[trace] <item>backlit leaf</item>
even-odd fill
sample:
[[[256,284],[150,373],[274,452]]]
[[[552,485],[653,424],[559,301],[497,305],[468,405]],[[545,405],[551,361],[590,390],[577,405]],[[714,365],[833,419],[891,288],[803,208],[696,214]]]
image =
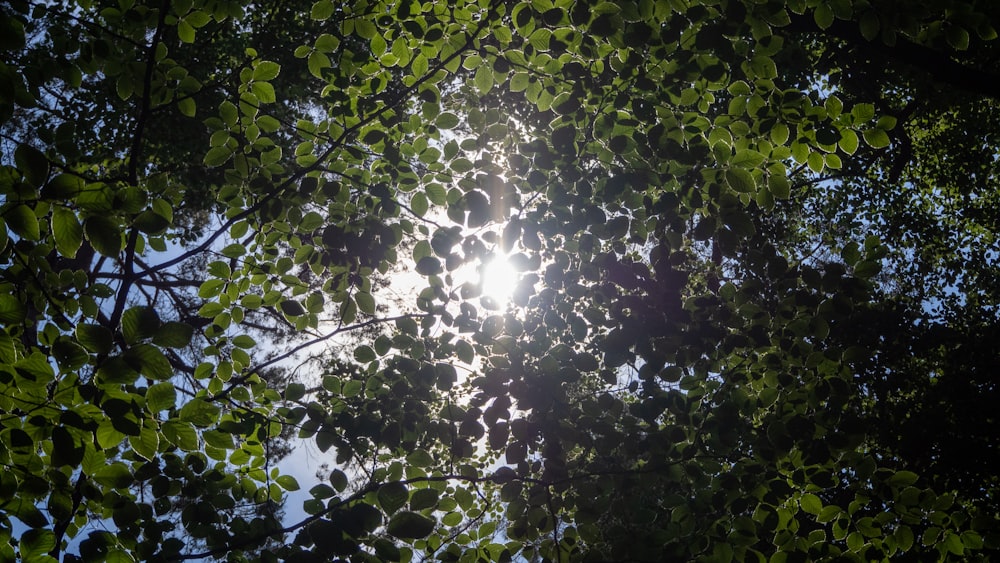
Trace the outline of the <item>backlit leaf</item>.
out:
[[[884,130],[875,128],[877,129],[868,129],[863,132],[864,139],[869,146],[878,149],[888,147],[891,142],[889,136]]]
[[[60,254],[69,258],[74,258],[82,244],[83,240],[83,227],[77,218],[75,213],[68,209],[57,205],[53,210],[51,221],[52,233],[56,243],[56,247]]]
[[[162,431],[165,438],[170,442],[184,451],[195,451],[198,447],[198,435],[194,428],[191,424],[174,420],[168,420],[162,424]]]
[[[160,382],[149,387],[146,392],[146,406],[149,411],[154,413],[174,407],[176,402],[176,392],[173,386],[170,382]]]
[[[725,171],[725,178],[729,186],[737,192],[751,193],[756,191],[756,182],[751,173],[743,168],[730,168]]]

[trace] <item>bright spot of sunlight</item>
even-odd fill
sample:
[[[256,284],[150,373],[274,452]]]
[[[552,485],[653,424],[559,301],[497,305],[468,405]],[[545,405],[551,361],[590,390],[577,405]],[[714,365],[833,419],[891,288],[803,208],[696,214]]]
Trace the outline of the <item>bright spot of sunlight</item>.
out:
[[[518,280],[518,273],[507,259],[501,256],[496,256],[481,267],[481,275],[483,296],[490,297],[500,305],[504,305],[510,300]]]

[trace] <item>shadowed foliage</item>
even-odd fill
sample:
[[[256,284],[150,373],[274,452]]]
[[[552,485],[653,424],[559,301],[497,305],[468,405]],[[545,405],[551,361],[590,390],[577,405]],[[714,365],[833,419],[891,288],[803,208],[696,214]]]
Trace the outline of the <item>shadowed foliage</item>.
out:
[[[0,8],[0,542],[0,559],[26,561],[622,561],[990,560],[998,549],[996,387],[997,282],[997,8],[976,2],[862,0],[410,1],[79,0],[59,3],[14,0]],[[489,293],[482,277],[492,259],[516,272],[509,297]],[[292,477],[309,458],[317,461],[315,483]]]

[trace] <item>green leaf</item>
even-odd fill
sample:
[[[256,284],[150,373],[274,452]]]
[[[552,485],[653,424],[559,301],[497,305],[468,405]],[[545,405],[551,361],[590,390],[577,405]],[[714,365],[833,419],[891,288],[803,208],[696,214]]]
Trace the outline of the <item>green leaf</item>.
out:
[[[193,399],[186,402],[179,412],[179,420],[202,428],[211,426],[216,423],[220,412],[220,408],[211,403],[201,399]]]
[[[868,129],[863,132],[864,139],[872,148],[879,149],[887,147],[891,144],[889,136],[883,129]]]
[[[761,165],[765,159],[764,155],[756,151],[748,149],[742,149],[737,151],[728,164],[731,166],[746,168],[755,168]]]
[[[343,492],[349,484],[349,481],[346,474],[342,471],[338,469],[334,469],[330,474],[329,479],[333,487],[339,492]]]
[[[128,441],[133,450],[145,459],[150,460],[154,459],[159,447],[159,435],[153,428],[143,427],[138,436],[129,436]]]
[[[307,67],[311,74],[317,78],[322,78],[322,72],[324,68],[329,68],[331,64],[328,56],[318,51],[316,51],[309,55],[307,62]]]
[[[437,523],[432,519],[415,512],[403,511],[392,517],[387,525],[386,530],[390,535],[402,539],[418,539],[431,535]]]
[[[356,301],[352,299],[348,298],[344,300],[340,309],[340,313],[341,321],[345,324],[350,324],[356,319],[358,310]]]
[[[169,219],[152,210],[145,210],[136,217],[133,224],[137,228],[142,232],[148,234],[161,234],[169,227],[171,223]]]
[[[335,51],[339,48],[340,40],[336,37],[327,33],[319,34],[315,42],[315,48],[320,51],[326,53],[330,53]]]
[[[345,381],[341,389],[341,394],[346,397],[358,397],[364,389],[364,383],[356,379],[352,379],[348,381]]]
[[[420,274],[426,276],[439,274],[442,270],[441,264],[438,258],[431,256],[426,256],[421,258],[416,265],[416,271]]]
[[[790,197],[791,185],[787,177],[783,175],[774,174],[768,178],[768,190],[775,199],[786,199]]]
[[[232,341],[234,345],[240,348],[247,349],[254,348],[257,344],[253,338],[248,335],[244,335],[235,336]]]
[[[279,305],[282,312],[286,315],[294,317],[303,315],[306,311],[298,301],[292,300],[284,300]]]
[[[9,208],[3,213],[3,217],[9,227],[20,237],[28,240],[37,241],[40,237],[40,232],[39,219],[31,208],[26,205],[18,204]]]
[[[195,117],[197,109],[196,103],[194,97],[184,97],[177,100],[177,107],[179,112],[186,117]]]
[[[274,88],[269,82],[254,82],[251,87],[252,92],[257,98],[260,103],[274,103],[276,100],[276,96]]]
[[[355,30],[359,36],[365,39],[370,39],[375,36],[379,32],[374,23],[370,20],[362,18],[355,21]],[[396,55],[400,60],[399,64],[404,67],[410,55],[408,48],[405,52],[402,52]]]
[[[319,0],[313,4],[310,15],[311,19],[322,21],[331,17],[335,10],[335,4],[330,0]]]
[[[48,357],[40,352],[36,351],[17,361],[14,366],[18,373],[26,379],[42,384],[49,382],[54,378],[54,372]]]
[[[77,218],[75,213],[64,207],[58,206],[53,209],[51,222],[52,233],[55,240],[57,251],[62,255],[69,258],[74,258],[82,244],[83,240],[83,227]]]
[[[803,510],[804,511],[810,514],[819,515],[824,507],[819,497],[811,493],[804,493],[800,499],[800,504]]]
[[[124,489],[130,486],[134,481],[133,476],[126,465],[120,462],[114,462],[100,468],[97,472],[92,475],[93,479],[105,487],[117,489]]]
[[[823,3],[816,7],[814,14],[814,19],[818,27],[823,30],[828,29],[834,23],[834,14],[829,5]]]
[[[126,343],[133,344],[143,339],[155,336],[161,328],[161,323],[158,313],[152,307],[138,306],[126,310],[122,316],[122,333]]]
[[[895,487],[904,487],[912,485],[920,478],[915,472],[905,470],[901,470],[895,472],[889,479],[889,483]]]
[[[481,96],[486,95],[492,88],[494,84],[494,79],[493,72],[489,65],[484,64],[479,66],[475,74],[473,82],[478,92]]]
[[[372,315],[375,313],[376,307],[375,301],[371,294],[367,293],[357,293],[355,297],[359,310],[366,314]]]
[[[839,507],[834,505],[827,505],[829,506],[824,506],[817,516],[817,521],[823,523],[830,522],[839,517],[844,511]]]
[[[75,198],[80,208],[91,212],[102,213],[113,211],[115,207],[114,194],[110,188],[104,184],[90,184]]]
[[[280,72],[280,65],[277,63],[269,61],[261,61],[254,67],[253,76],[253,80],[266,81],[272,80],[278,76]]]
[[[850,155],[853,155],[859,147],[859,139],[855,131],[851,129],[843,129],[841,132],[841,138],[838,144],[841,150]]]
[[[811,152],[807,159],[807,163],[809,167],[814,173],[818,174],[822,172],[824,168],[825,164],[825,159],[823,154],[818,152]]]
[[[864,261],[857,264],[854,269],[854,275],[863,279],[868,279],[878,274],[882,269],[881,264],[875,261]]]
[[[168,441],[184,451],[196,451],[198,448],[198,436],[194,427],[190,423],[182,422],[178,420],[168,420],[161,425],[163,435]]]
[[[880,23],[878,15],[876,14],[874,10],[868,10],[860,17],[860,29],[863,37],[869,41],[873,40],[878,36],[880,28]]]
[[[7,513],[17,517],[22,523],[33,528],[41,528],[49,525],[49,522],[45,515],[33,504],[32,500],[22,496],[14,498],[3,504],[0,508]]]
[[[439,494],[437,490],[428,488],[415,490],[410,499],[410,507],[413,511],[436,507],[438,502]]]
[[[962,556],[965,549],[960,536],[950,531],[946,533],[943,545],[947,550],[949,552],[958,556]]]
[[[99,354],[109,354],[113,346],[113,333],[105,327],[99,325],[89,324],[77,324],[75,331],[77,339],[88,351]],[[0,296],[0,302],[1,304],[4,296]]]
[[[216,167],[221,165],[228,161],[232,155],[232,150],[226,146],[218,146],[210,149],[206,154],[203,160],[204,164],[209,167]]]
[[[961,539],[965,547],[971,550],[978,550],[983,549],[984,545],[982,536],[978,533],[972,530],[967,530],[961,533]]]
[[[841,255],[846,265],[853,266],[861,259],[862,255],[860,251],[858,243],[854,241],[850,241],[841,251]]]
[[[419,156],[420,161],[426,164],[433,164],[439,162],[441,155],[441,151],[435,147],[427,147]]]
[[[900,551],[905,552],[910,550],[913,546],[915,538],[912,529],[906,525],[901,525],[892,533],[899,547]]]
[[[297,481],[293,476],[289,475],[279,475],[275,480],[279,486],[288,491],[296,491],[300,489],[300,487]]]
[[[945,33],[946,39],[949,44],[950,45],[957,50],[963,51],[969,49],[970,35],[966,29],[959,25],[951,24],[946,28]]]
[[[367,363],[375,360],[377,356],[373,348],[367,345],[363,345],[355,348],[353,356],[358,362]]]
[[[429,204],[425,195],[421,192],[417,192],[412,195],[410,203],[410,207],[414,214],[422,218],[427,212],[429,208]]]
[[[228,245],[221,250],[221,254],[226,257],[231,258],[239,258],[246,254],[247,250],[245,246],[241,244],[237,243],[233,243]]]
[[[96,251],[105,256],[110,257],[117,257],[121,251],[124,245],[122,231],[120,225],[109,217],[101,215],[94,215],[87,218],[84,223],[84,231],[89,241]]]
[[[201,433],[201,437],[205,439],[205,444],[214,448],[218,448],[221,450],[231,450],[235,448],[236,444],[233,440],[233,435],[227,432],[223,432],[218,430],[207,430]]]
[[[443,112],[435,119],[435,125],[440,129],[452,129],[460,123],[459,117],[455,113],[449,112]]]
[[[409,493],[407,487],[403,483],[397,482],[391,482],[381,486],[378,490],[377,497],[380,505],[387,514],[393,514],[405,505],[409,497]]]
[[[149,411],[155,413],[174,407],[176,402],[176,391],[171,382],[160,382],[149,387],[146,392],[146,406]]]
[[[8,293],[2,293],[0,296],[0,323],[7,326],[15,326],[21,324],[25,320],[26,314],[26,308],[23,302],[17,297]]]
[[[875,114],[875,109],[873,104],[869,103],[857,103],[852,109],[851,113],[854,118],[855,124],[860,124],[871,120]]]
[[[174,348],[183,348],[189,345],[193,337],[194,329],[192,326],[186,323],[175,321],[170,321],[165,323],[157,330],[153,336],[153,343],[159,346]]]
[[[135,84],[131,76],[125,75],[120,75],[116,81],[116,93],[122,101],[126,101],[133,95]]]
[[[301,383],[292,383],[285,386],[284,399],[288,401],[297,401],[303,397],[306,393],[305,385]]]
[[[784,145],[789,137],[790,131],[787,125],[778,122],[771,130],[769,134],[772,142],[777,145]]]
[[[40,557],[47,554],[56,547],[56,537],[52,530],[44,529],[32,529],[23,533],[20,538],[18,545],[19,550],[22,560],[26,562],[35,561]]]
[[[27,144],[20,144],[15,150],[14,159],[16,165],[28,183],[35,187],[40,187],[44,185],[49,173],[49,162],[47,158],[41,151]]]
[[[530,84],[530,75],[526,72],[515,72],[511,77],[509,89],[513,92],[520,92],[526,90]]]
[[[429,62],[426,56],[419,52],[412,60],[410,70],[415,77],[421,77],[427,74],[429,70]]]
[[[85,348],[75,341],[65,336],[60,336],[51,347],[51,354],[55,359],[61,371],[67,372],[79,370],[91,359]]]
[[[432,183],[426,186],[425,191],[430,202],[436,205],[445,205],[447,202],[447,192],[441,184]]]
[[[742,168],[728,168],[725,172],[724,176],[727,183],[731,188],[738,192],[747,193],[752,193],[756,191],[756,182],[751,172]]]
[[[161,380],[166,380],[174,376],[174,371],[169,361],[166,357],[156,346],[149,344],[139,344],[128,349],[124,355],[125,360],[130,366],[141,374],[152,379]]]
[[[417,449],[407,455],[406,459],[408,463],[416,467],[431,467],[434,463],[434,459],[425,449]]]
[[[178,38],[184,43],[194,43],[195,39],[195,29],[191,24],[183,20],[180,20],[177,25],[177,30]]]

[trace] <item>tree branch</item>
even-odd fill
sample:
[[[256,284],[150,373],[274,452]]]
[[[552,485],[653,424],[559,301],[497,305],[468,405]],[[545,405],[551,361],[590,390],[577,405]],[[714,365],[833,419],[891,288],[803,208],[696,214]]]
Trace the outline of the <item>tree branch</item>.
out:
[[[260,364],[250,367],[242,376],[234,378],[228,387],[208,399],[213,401],[225,398],[237,387],[245,383],[251,375],[293,356],[300,351],[330,339],[339,334],[356,330],[382,323],[405,318],[423,318],[428,314],[419,313],[372,319],[368,321],[346,326],[341,326],[326,334],[319,336],[292,348],[287,351]]]

